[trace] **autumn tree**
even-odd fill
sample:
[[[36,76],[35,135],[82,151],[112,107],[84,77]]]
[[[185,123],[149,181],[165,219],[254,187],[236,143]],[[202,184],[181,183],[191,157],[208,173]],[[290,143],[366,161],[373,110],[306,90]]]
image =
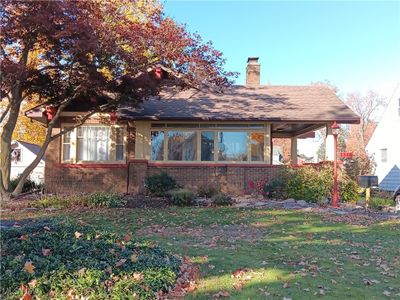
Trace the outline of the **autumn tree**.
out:
[[[162,6],[154,1],[125,0],[79,1],[21,1],[3,0],[0,9],[1,22],[0,26],[1,42],[1,99],[7,103],[0,116],[1,129],[0,150],[0,193],[3,201],[19,194],[26,179],[42,157],[50,142],[72,128],[77,127],[95,113],[117,109],[123,103],[136,106],[149,97],[158,93],[166,85],[219,88],[230,83],[229,78],[235,74],[224,71],[223,67],[225,62],[220,52],[214,49],[210,43],[204,43],[198,35],[190,34],[185,28],[163,14]],[[48,123],[42,148],[34,161],[23,173],[14,191],[10,191],[10,164],[11,142],[21,110],[22,103],[36,97],[45,101],[46,105],[56,107],[55,117]],[[70,103],[78,99],[90,102],[90,109],[86,115],[77,120],[75,125],[56,134],[52,130],[55,126],[61,113]],[[170,71],[174,80],[154,81],[149,74],[149,68],[159,63]]]
[[[368,154],[366,151],[366,147],[377,125],[376,120],[380,110],[385,106],[386,98],[380,95],[375,92],[370,90],[364,96],[358,92],[355,92],[348,94],[346,102],[353,110],[356,113],[360,116],[360,124],[355,124],[350,126],[349,134],[346,150],[352,152],[353,152],[353,160],[349,165],[351,175],[355,178],[362,174],[367,174],[372,172],[374,167],[374,161]]]

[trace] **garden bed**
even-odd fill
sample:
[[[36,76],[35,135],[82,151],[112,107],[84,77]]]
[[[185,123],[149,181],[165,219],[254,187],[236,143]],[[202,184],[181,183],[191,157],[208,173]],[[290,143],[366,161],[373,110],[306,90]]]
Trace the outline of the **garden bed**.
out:
[[[153,242],[140,242],[132,239],[131,233],[123,236],[102,231],[96,231],[90,226],[83,224],[79,224],[66,220],[57,219],[53,221],[42,220],[38,222],[30,222],[2,230],[1,241],[1,259],[0,266],[1,272],[0,299],[28,299],[32,296],[42,299],[54,298],[89,299],[151,299],[166,292],[174,286],[182,271],[182,259],[169,253],[158,246]],[[184,269],[188,269],[186,263]]]

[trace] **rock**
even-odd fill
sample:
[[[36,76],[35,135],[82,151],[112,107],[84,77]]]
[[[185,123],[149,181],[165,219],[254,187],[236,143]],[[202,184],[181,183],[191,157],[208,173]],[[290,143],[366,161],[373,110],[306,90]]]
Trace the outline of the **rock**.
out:
[[[338,210],[333,210],[333,212],[339,215],[344,215],[349,213],[350,212]]]
[[[51,207],[49,207],[44,210],[46,211],[55,211],[59,209],[60,208]]]
[[[37,208],[29,207],[27,208],[22,209],[25,211],[34,211],[39,210]]]
[[[255,203],[252,205],[255,207],[265,206],[269,204],[266,202],[262,202],[260,201]]]
[[[10,212],[12,210],[10,209],[0,209],[0,213]]]
[[[291,198],[285,200],[282,202],[287,203],[295,203],[296,202],[295,199]]]
[[[302,207],[308,206],[308,203],[307,202],[303,200],[300,200],[296,202],[297,205],[304,206]]]
[[[239,208],[243,208],[248,207],[250,203],[246,202],[243,202],[235,204],[235,207]]]
[[[311,212],[312,211],[312,207],[308,207],[300,209],[305,212]]]

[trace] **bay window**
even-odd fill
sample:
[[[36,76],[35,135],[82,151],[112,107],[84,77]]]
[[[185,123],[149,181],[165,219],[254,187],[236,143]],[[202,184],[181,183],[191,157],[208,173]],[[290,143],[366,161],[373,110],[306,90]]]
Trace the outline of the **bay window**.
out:
[[[62,142],[62,161],[65,162],[121,162],[125,160],[125,131],[124,127],[114,125],[110,126],[102,125],[84,125],[70,131],[63,135]]]

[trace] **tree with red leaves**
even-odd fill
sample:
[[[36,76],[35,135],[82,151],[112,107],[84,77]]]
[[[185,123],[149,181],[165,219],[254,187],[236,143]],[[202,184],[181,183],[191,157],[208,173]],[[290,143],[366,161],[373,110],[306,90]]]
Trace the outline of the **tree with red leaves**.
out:
[[[1,99],[5,104],[0,116],[1,131],[0,150],[0,192],[3,200],[19,194],[25,180],[40,160],[50,142],[65,132],[53,135],[52,131],[62,111],[75,99],[86,99],[91,102],[91,111],[78,121],[82,123],[94,113],[116,109],[123,102],[135,106],[148,97],[156,94],[167,84],[180,84],[184,86],[200,87],[205,86],[219,88],[230,84],[230,78],[236,74],[224,71],[223,67],[225,62],[221,53],[213,48],[210,42],[205,44],[198,35],[190,34],[185,28],[163,14],[162,6],[155,1],[124,0],[80,1],[21,1],[3,0],[0,8],[1,24]],[[40,99],[48,105],[58,108],[53,118],[47,125],[44,143],[36,159],[24,172],[15,190],[10,191],[10,167],[11,139],[23,103],[32,99]],[[147,70],[156,64],[160,64],[174,75],[175,82],[151,80]]]

